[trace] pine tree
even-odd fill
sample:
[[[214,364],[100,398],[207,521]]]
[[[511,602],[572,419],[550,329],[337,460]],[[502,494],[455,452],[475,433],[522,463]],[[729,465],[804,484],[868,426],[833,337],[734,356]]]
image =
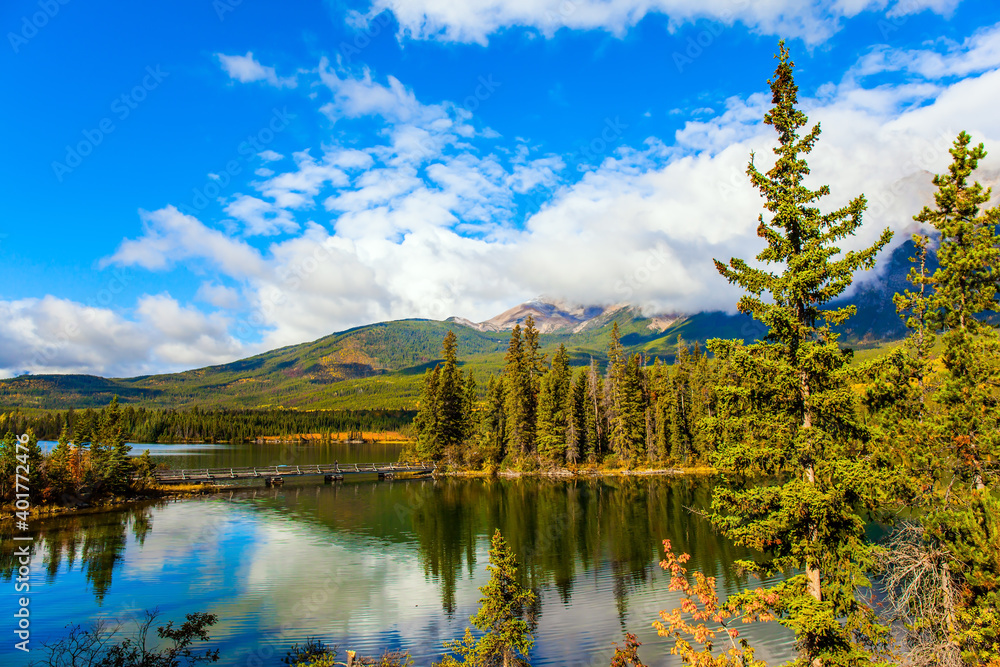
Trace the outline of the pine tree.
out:
[[[462,374],[458,368],[457,355],[457,336],[450,330],[445,336],[442,347],[444,362],[441,368],[437,391],[438,426],[437,435],[439,441],[437,445],[452,464],[460,459],[461,445],[466,436],[466,427],[463,415],[463,409],[465,400]]]
[[[537,445],[539,457],[550,464],[562,464],[566,458],[568,417],[567,411],[570,406],[570,390],[571,372],[569,366],[569,357],[563,344],[554,357],[551,370],[542,378],[537,409]]]
[[[985,311],[995,309],[997,288],[1000,283],[1000,245],[995,229],[1000,222],[1000,206],[981,214],[981,207],[992,195],[977,182],[968,186],[968,178],[987,154],[982,144],[970,150],[971,136],[961,131],[950,152],[953,158],[948,175],[935,175],[934,184],[939,188],[935,195],[936,209],[924,208],[914,220],[932,224],[940,234],[938,255],[939,267],[933,277],[934,290],[929,315],[938,330],[944,330],[942,359],[948,374],[936,397],[947,409],[947,431],[952,435],[957,457],[962,459],[977,488],[986,489],[987,461],[1000,455],[1000,435],[997,415],[1000,399],[992,388],[1000,378],[999,351],[995,328],[981,322],[979,316]]]
[[[804,660],[814,665],[866,665],[886,648],[887,630],[874,622],[874,612],[854,591],[869,584],[866,573],[872,563],[873,550],[865,538],[862,508],[874,506],[885,476],[884,460],[873,450],[857,417],[856,399],[846,380],[850,355],[838,349],[833,328],[853,314],[854,307],[830,309],[825,306],[851,284],[855,271],[874,267],[876,253],[892,238],[887,229],[871,247],[841,254],[835,243],[856,233],[867,203],[861,195],[839,209],[825,215],[814,205],[831,190],[825,185],[811,191],[802,181],[810,172],[804,156],[811,152],[821,132],[818,124],[802,137],[799,133],[809,120],[798,108],[792,61],[782,41],[774,78],[770,82],[774,107],[763,118],[779,134],[775,165],[765,173],[758,170],[752,156],[747,172],[754,186],[762,193],[770,219],[759,216],[758,235],[768,243],[756,260],[780,268],[776,273],[735,258],[728,265],[715,261],[721,275],[746,290],[737,307],[770,329],[764,342],[753,344],[715,339],[708,346],[724,364],[717,392],[720,405],[717,416],[704,420],[710,439],[717,448],[716,466],[735,476],[714,491],[711,521],[736,543],[767,553],[749,566],[758,571],[802,569],[771,590],[779,595],[780,621],[795,631]],[[776,475],[780,481],[766,481],[757,475]]]
[[[53,499],[61,499],[63,495],[75,490],[72,467],[72,450],[70,446],[69,426],[64,424],[58,438],[57,445],[45,460],[45,475]]]
[[[480,429],[480,424],[481,414],[477,408],[478,398],[478,386],[473,371],[470,369],[467,374],[463,390],[462,414],[463,436],[463,440],[466,442],[473,440]]]
[[[486,463],[494,466],[499,465],[506,455],[506,441],[505,396],[505,383],[491,375],[488,381],[485,413],[480,422],[479,448]]]
[[[1000,221],[1000,208],[980,212],[991,193],[976,182],[969,186],[968,179],[986,154],[983,144],[970,150],[971,137],[962,131],[954,143],[949,173],[934,177],[936,209],[925,208],[913,219],[932,225],[939,234],[938,269],[929,277],[926,268],[928,239],[916,236],[917,256],[909,280],[921,290],[896,296],[897,308],[909,314],[911,355],[896,352],[871,368],[874,379],[866,395],[868,407],[879,416],[885,439],[901,452],[913,478],[908,502],[922,509],[918,538],[907,540],[909,525],[900,530],[886,558],[889,576],[903,576],[907,582],[915,579],[913,562],[921,563],[920,574],[937,582],[936,586],[922,587],[919,602],[905,596],[901,601],[905,610],[914,614],[909,627],[918,629],[913,640],[940,662],[976,664],[1000,657],[1000,565],[1000,502],[996,497],[996,461],[1000,453],[1000,399],[995,388],[1000,386],[1000,344],[995,327],[981,317],[985,311],[995,309],[1000,249],[995,227]],[[933,374],[929,357],[934,332],[943,332],[943,373]],[[935,571],[928,574],[926,564],[934,564]]]
[[[515,324],[505,358],[504,381],[505,404],[506,444],[507,453],[525,458],[532,451],[534,443],[535,415],[533,388],[533,352],[522,337],[522,331],[519,324]]]
[[[528,610],[535,602],[537,596],[521,587],[517,579],[517,561],[497,528],[492,539],[487,569],[491,575],[489,582],[479,590],[483,593],[479,609],[470,619],[473,626],[484,633],[480,638],[476,639],[468,628],[464,640],[446,643],[445,647],[456,654],[461,660],[449,655],[439,665],[445,666],[462,664],[479,667],[513,667],[521,665],[528,666],[527,656],[534,642],[531,629],[525,617]]]
[[[587,450],[587,461],[592,462],[597,462],[601,460],[606,452],[607,444],[607,423],[603,400],[604,394],[604,382],[597,370],[596,362],[592,358],[587,373],[586,430]]]
[[[580,369],[573,384],[571,393],[570,420],[567,435],[567,460],[574,463],[581,458],[585,458],[590,447],[588,439],[587,420],[587,369]]]
[[[101,411],[97,426],[97,432],[91,444],[91,471],[96,488],[109,491],[114,494],[123,494],[128,490],[131,473],[131,465],[129,461],[131,446],[126,444],[124,426],[122,422],[122,415],[117,396],[114,396],[108,406]]]
[[[632,467],[641,458],[646,437],[644,395],[643,397],[640,356],[636,355],[630,358],[626,357],[620,339],[617,321],[613,324],[608,354],[609,362],[607,390],[610,396],[609,433],[610,446],[620,462],[628,467]]]
[[[691,368],[690,353],[683,340],[679,340],[677,354],[672,365],[671,396],[670,458],[680,463],[688,462],[692,452],[691,401]]]
[[[440,365],[436,365],[433,370],[429,369],[425,372],[421,398],[414,424],[417,432],[417,456],[422,460],[440,460],[442,453],[440,431],[440,415],[438,393],[438,389],[440,381]]]

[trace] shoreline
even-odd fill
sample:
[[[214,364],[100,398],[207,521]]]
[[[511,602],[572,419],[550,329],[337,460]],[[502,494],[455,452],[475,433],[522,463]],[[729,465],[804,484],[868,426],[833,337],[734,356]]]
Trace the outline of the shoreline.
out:
[[[566,468],[543,470],[519,471],[511,469],[497,470],[450,469],[437,471],[429,476],[436,479],[442,477],[465,478],[499,478],[508,479],[531,478],[565,479],[615,477],[672,476],[709,476],[717,473],[714,468],[704,466],[691,468],[610,469],[588,468],[575,470]],[[29,516],[31,520],[51,518],[66,515],[85,515],[117,510],[139,503],[178,500],[242,489],[253,488],[245,485],[227,484],[190,484],[153,487],[148,493],[127,499],[108,499],[98,503],[73,506],[69,505],[41,505],[32,507]],[[15,521],[13,504],[1,507],[0,529]],[[416,476],[401,479],[420,478]]]
[[[580,478],[650,476],[688,476],[713,475],[717,473],[717,469],[706,466],[697,466],[684,468],[637,468],[633,469],[623,468],[602,469],[597,467],[580,469],[558,468],[539,470],[520,471],[511,469],[497,470],[475,470],[458,468],[438,471],[433,476],[478,478],[497,477],[511,479],[525,477],[539,477],[565,479]]]
[[[29,511],[29,520],[47,519],[67,515],[79,515],[94,514],[121,509],[136,504],[151,502],[178,500],[228,491],[241,487],[229,484],[207,485],[178,485],[174,488],[167,486],[160,486],[149,489],[147,493],[128,498],[110,498],[92,504],[86,503],[78,505],[57,505],[53,504],[33,505]],[[15,521],[16,508],[12,505],[4,505],[1,509],[0,528],[4,528]]]

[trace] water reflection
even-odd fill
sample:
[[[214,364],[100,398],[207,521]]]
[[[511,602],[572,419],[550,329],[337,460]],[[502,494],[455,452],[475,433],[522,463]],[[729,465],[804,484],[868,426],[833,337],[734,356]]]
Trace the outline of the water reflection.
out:
[[[111,585],[114,571],[120,564],[130,536],[137,545],[141,546],[152,529],[152,512],[157,503],[145,503],[114,512],[69,515],[33,522],[38,526],[32,542],[18,542],[17,547],[29,545],[33,563],[44,562],[45,581],[52,583],[61,569],[72,570],[78,564],[99,606]],[[5,549],[0,555],[0,580],[9,581],[16,575],[19,563],[13,549]],[[12,527],[8,525],[2,532],[3,542],[14,545]]]
[[[747,554],[718,537],[706,522],[686,509],[707,507],[711,489],[704,480],[631,477],[611,479],[419,479],[384,481],[357,479],[331,485],[294,479],[281,488],[240,490],[222,496],[147,505],[123,511],[40,521],[35,546],[50,585],[45,598],[65,600],[67,605],[39,604],[39,633],[56,636],[63,625],[119,610],[161,607],[178,615],[191,611],[215,612],[222,619],[212,635],[222,644],[223,664],[246,665],[256,647],[269,646],[267,664],[275,664],[290,643],[312,635],[372,653],[382,648],[411,649],[420,665],[438,657],[442,640],[459,637],[477,605],[490,535],[498,526],[522,563],[522,583],[538,591],[538,606],[532,611],[539,628],[532,664],[608,664],[611,641],[620,640],[623,628],[638,632],[645,645],[642,655],[650,665],[675,664],[649,626],[658,611],[678,602],[658,565],[663,538],[671,539],[676,549],[693,553],[692,567],[717,577],[724,591],[742,586],[731,564]],[[750,631],[764,646],[758,657],[787,657],[792,653],[787,635],[768,627]],[[3,575],[9,578],[15,566],[4,552]]]

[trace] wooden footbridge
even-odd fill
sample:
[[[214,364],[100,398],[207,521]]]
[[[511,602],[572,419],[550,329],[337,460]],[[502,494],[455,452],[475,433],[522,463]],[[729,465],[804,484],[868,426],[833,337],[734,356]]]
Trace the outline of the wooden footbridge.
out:
[[[327,483],[343,480],[345,475],[354,474],[377,474],[379,479],[393,478],[396,474],[405,473],[422,474],[433,473],[436,468],[434,463],[397,463],[322,464],[265,466],[203,469],[159,470],[154,473],[157,482],[161,484],[191,483],[246,479],[262,479],[266,486],[283,484],[285,477],[310,476],[322,475]]]

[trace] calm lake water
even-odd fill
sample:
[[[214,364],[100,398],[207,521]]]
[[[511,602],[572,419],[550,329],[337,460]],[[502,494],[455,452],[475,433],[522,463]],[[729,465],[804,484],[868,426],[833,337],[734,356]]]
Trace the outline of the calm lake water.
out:
[[[485,569],[490,536],[498,526],[521,562],[524,581],[538,593],[536,644],[531,656],[533,665],[609,665],[612,641],[621,641],[627,628],[644,642],[640,654],[649,665],[680,665],[650,626],[660,609],[676,607],[679,599],[659,567],[662,539],[672,539],[675,549],[693,553],[692,566],[718,577],[721,589],[731,593],[746,584],[734,575],[732,562],[746,554],[720,538],[686,507],[707,507],[711,491],[705,480],[660,478],[577,480],[400,479],[380,482],[372,474],[325,486],[320,478],[288,479],[284,487],[269,489],[259,486],[188,500],[152,503],[119,511],[35,521],[36,548],[32,566],[32,654],[13,651],[11,636],[0,645],[0,664],[20,666],[41,658],[40,643],[63,635],[67,623],[89,624],[99,618],[127,620],[145,609],[160,608],[163,622],[196,611],[216,613],[221,621],[211,629],[212,646],[221,648],[221,665],[277,665],[291,643],[313,636],[368,655],[386,648],[410,650],[419,666],[439,659],[442,641],[461,637],[489,575]],[[398,447],[389,445],[263,446],[150,445],[153,454],[173,467],[197,467],[387,461],[398,457]],[[794,656],[790,633],[775,624],[748,626],[744,633],[758,648],[758,658],[779,663]],[[8,533],[0,565],[9,581],[11,545]]]

